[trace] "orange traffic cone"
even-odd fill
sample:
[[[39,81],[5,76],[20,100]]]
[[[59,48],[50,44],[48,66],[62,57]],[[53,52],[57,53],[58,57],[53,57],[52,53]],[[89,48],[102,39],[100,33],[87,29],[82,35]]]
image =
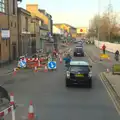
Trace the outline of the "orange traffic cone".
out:
[[[38,72],[38,70],[36,66],[34,68],[34,72]]]
[[[16,75],[17,70],[15,69],[17,68],[14,68],[13,73],[13,75]]]
[[[44,72],[48,72],[47,66],[45,66],[44,71]]]
[[[16,104],[14,102],[14,94],[12,93],[10,93],[10,104],[12,105]]]
[[[30,101],[28,113],[28,120],[35,120],[34,108],[33,107],[32,101]]]
[[[62,63],[62,57],[60,57],[60,63]]]

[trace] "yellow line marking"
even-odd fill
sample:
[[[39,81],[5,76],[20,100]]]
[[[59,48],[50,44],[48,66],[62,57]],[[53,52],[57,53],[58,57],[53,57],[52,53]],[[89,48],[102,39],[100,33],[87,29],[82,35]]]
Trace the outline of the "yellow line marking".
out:
[[[116,108],[116,110],[120,116],[120,111],[117,106],[118,103],[116,101],[114,97],[113,93],[109,92],[111,91],[110,88],[108,88],[106,84],[102,81],[104,81],[104,78],[102,78],[102,73],[100,73],[99,77],[107,92],[113,103],[115,108]],[[118,106],[119,106],[119,105],[118,104]]]

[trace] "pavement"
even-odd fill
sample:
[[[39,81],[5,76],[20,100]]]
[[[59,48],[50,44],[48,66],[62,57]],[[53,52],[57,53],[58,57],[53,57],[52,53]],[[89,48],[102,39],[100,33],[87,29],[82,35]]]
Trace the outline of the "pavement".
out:
[[[110,52],[107,52],[106,50],[106,54],[111,58],[109,59],[105,59],[101,61],[100,60],[100,55],[102,52],[100,49],[93,45],[86,45],[85,48],[86,54],[90,59],[92,64],[100,64],[104,67],[104,71],[106,71],[108,69],[111,71],[112,66],[115,64],[116,64],[120,63],[120,62],[115,61],[114,56],[114,54]]]
[[[109,95],[100,79],[99,74],[100,72],[104,72],[106,68],[105,64],[101,63],[95,64],[94,63],[92,68],[93,76],[93,87],[92,89],[84,88],[79,88],[75,87],[67,88],[65,86],[65,72],[64,63],[60,64],[59,59],[57,62],[57,69],[56,71],[44,73],[39,71],[35,73],[31,70],[21,71],[23,70],[19,71],[18,72],[15,76],[11,76],[11,80],[8,83],[4,84],[4,88],[5,88],[10,92],[14,92],[15,98],[15,100],[19,106],[16,110],[16,119],[18,120],[22,120],[27,118],[29,101],[32,100],[34,105],[35,111],[36,114],[39,120],[71,120],[89,120],[119,120],[120,118],[120,117],[114,105],[109,96]],[[84,60],[90,62],[88,56],[84,56],[86,57],[73,57],[74,60]],[[4,118],[7,120],[11,119],[11,113]],[[93,57],[95,53],[90,52],[92,53],[89,54]],[[85,51],[87,51],[88,47],[86,45],[85,47]],[[109,66],[109,63],[106,63],[107,66]],[[70,48],[73,49],[74,46]]]
[[[106,72],[104,72],[100,74],[101,79],[103,82],[108,91],[109,95],[110,93],[111,98],[114,103],[117,110],[120,116],[120,75],[116,74],[117,75],[114,74],[113,76],[112,72],[107,72],[109,73]]]
[[[119,78],[120,80],[120,75],[116,75],[118,74],[114,75],[112,73],[112,69],[111,69],[113,64],[120,64],[120,62],[116,62],[114,58],[114,54],[110,52],[106,52],[106,55],[107,53],[110,57],[110,60],[106,60],[100,61],[99,56],[99,55],[101,52],[100,50],[93,45],[88,46],[90,45],[86,46],[85,51],[86,49],[86,55],[90,57],[92,65],[93,64],[97,64],[103,66],[105,68],[104,71],[101,71],[99,77],[100,75],[100,78],[107,91],[111,98],[119,114],[120,114],[120,82]],[[111,72],[107,72],[106,70],[107,69]]]
[[[7,65],[3,65],[5,66],[0,67],[0,76],[8,75],[8,74],[12,73],[13,69],[17,66],[17,61],[15,61],[12,63]]]

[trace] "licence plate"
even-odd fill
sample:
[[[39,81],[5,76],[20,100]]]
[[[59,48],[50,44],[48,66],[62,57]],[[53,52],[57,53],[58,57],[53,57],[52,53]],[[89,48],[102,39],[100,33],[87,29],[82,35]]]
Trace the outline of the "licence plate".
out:
[[[76,74],[76,77],[84,77],[84,75],[82,74]]]

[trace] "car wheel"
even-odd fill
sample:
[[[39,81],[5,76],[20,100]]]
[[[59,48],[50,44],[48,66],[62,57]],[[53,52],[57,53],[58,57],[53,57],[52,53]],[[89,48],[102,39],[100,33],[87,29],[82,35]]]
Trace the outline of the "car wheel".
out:
[[[71,85],[69,79],[66,78],[66,87],[69,87]]]
[[[90,79],[88,85],[89,88],[92,88],[92,79]]]

